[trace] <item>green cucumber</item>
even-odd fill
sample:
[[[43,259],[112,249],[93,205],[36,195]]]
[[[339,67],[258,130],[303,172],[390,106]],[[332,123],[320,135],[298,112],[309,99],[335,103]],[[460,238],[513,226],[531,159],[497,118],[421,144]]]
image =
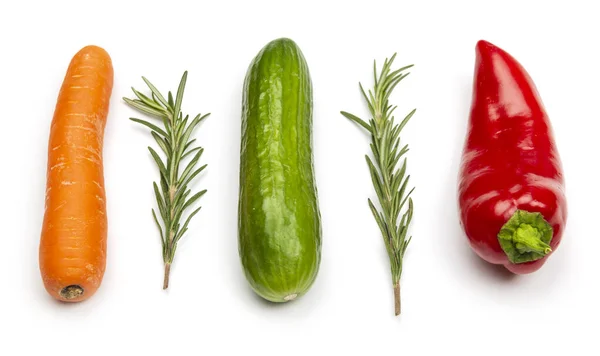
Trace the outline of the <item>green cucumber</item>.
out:
[[[242,117],[242,133],[240,159],[240,187],[239,191],[238,234],[239,253],[246,277],[254,291],[263,298],[273,302],[287,302],[305,294],[317,277],[321,256],[321,226],[313,164],[312,137],[312,86],[308,68],[303,55],[298,46],[290,39],[283,38],[272,41],[261,50],[251,63],[244,82]]]

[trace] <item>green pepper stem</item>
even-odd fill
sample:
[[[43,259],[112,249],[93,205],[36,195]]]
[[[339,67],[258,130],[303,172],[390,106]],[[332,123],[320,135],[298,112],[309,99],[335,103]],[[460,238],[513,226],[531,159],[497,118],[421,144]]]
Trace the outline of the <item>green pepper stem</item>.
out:
[[[529,224],[520,224],[513,235],[513,241],[517,249],[522,253],[531,252],[538,253],[544,255],[552,251],[551,250],[550,246],[541,240],[541,234],[538,229],[534,227]]]
[[[534,213],[521,210],[517,210],[501,229],[497,236],[501,247],[506,254],[510,262],[515,264],[528,262],[537,260],[545,256],[552,251],[550,244],[553,234],[553,230],[551,226],[543,217],[540,213]]]

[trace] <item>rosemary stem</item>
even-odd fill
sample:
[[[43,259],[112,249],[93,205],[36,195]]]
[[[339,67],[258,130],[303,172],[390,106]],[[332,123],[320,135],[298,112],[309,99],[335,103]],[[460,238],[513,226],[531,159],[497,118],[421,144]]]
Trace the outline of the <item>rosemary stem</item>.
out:
[[[393,285],[394,289],[395,313],[396,316],[400,315],[401,311],[401,306],[400,289],[400,285],[399,281]]]
[[[165,290],[168,288],[170,275],[170,271],[171,263],[167,262],[165,264],[164,275],[163,290]]]

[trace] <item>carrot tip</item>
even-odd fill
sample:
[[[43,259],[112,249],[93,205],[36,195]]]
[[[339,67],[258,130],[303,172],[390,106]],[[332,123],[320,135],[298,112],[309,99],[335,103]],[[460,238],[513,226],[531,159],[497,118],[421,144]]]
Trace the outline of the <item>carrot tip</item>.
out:
[[[69,285],[61,290],[59,294],[60,294],[60,296],[66,300],[72,300],[78,298],[83,295],[84,291],[84,290],[81,286],[77,285]]]

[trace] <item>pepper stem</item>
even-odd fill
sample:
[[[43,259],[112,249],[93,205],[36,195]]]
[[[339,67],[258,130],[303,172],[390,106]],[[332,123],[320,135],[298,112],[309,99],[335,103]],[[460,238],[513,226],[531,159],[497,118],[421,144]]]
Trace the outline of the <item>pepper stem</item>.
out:
[[[520,253],[533,252],[538,253],[544,255],[552,251],[551,250],[550,246],[541,240],[541,234],[538,229],[528,224],[521,224],[517,229],[513,236],[513,240],[517,249]]]
[[[500,245],[511,263],[518,264],[537,260],[542,258],[552,251],[550,245],[553,234],[553,230],[551,226],[543,217],[540,213],[533,213],[521,210],[517,210],[501,229],[498,235]]]

